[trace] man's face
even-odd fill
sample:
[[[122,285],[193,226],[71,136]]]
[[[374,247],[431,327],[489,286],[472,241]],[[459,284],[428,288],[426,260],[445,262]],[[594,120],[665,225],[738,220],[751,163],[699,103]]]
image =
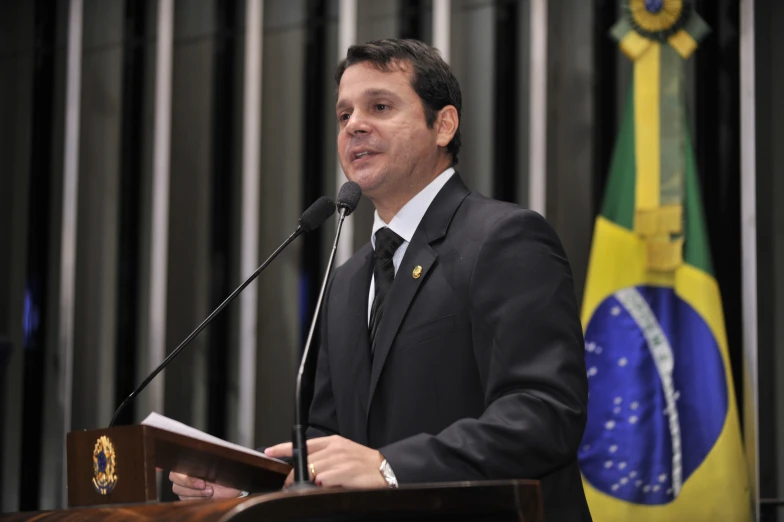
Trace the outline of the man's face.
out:
[[[402,67],[393,67],[391,72],[381,72],[368,63],[358,63],[347,68],[340,81],[336,113],[339,124],[338,153],[341,164],[348,179],[359,184],[365,194],[375,202],[384,199],[393,199],[409,192],[420,183],[423,178],[431,174],[438,160],[437,132],[427,127],[422,102],[411,85],[410,65],[403,62]]]

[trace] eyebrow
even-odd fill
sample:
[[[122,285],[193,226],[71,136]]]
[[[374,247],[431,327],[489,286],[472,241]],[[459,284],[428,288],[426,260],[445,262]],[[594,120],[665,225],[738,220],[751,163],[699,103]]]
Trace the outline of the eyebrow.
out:
[[[395,93],[387,89],[377,88],[369,88],[362,94],[366,97],[371,97],[388,96],[397,99],[398,97]],[[337,102],[336,107],[336,112],[346,107],[350,103],[344,99]]]

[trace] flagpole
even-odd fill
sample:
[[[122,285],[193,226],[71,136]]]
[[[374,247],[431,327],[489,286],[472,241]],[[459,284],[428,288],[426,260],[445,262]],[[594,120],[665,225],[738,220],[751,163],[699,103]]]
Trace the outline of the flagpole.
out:
[[[340,0],[338,14],[338,45],[337,58],[338,62],[342,61],[346,56],[347,51],[350,46],[356,43],[357,37],[357,0]],[[353,216],[348,216],[343,225],[343,240],[338,244],[335,261],[335,266],[339,266],[347,261],[353,253],[354,229]],[[336,165],[335,188],[336,194],[347,180],[338,160]]]
[[[433,7],[433,44],[441,53],[442,58],[446,63],[450,63],[451,51],[451,0],[434,0]]]
[[[755,39],[754,0],[742,0],[740,10],[740,31],[741,173],[741,213],[743,332],[743,396],[744,400],[743,415],[743,429],[753,507],[756,521],[760,519],[758,428],[759,424],[758,371],[757,257],[756,198],[756,157],[755,68]]]
[[[547,40],[548,36],[547,21],[547,0],[531,0],[530,5],[530,23],[529,27],[530,41],[530,50],[529,149],[529,194],[528,207],[545,216],[546,212],[547,134]]]

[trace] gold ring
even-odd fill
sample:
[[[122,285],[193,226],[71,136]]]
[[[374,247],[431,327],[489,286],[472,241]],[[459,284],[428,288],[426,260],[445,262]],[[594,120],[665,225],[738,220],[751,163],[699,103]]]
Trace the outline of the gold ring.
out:
[[[315,480],[316,476],[316,470],[313,463],[309,463],[309,468],[314,480]]]

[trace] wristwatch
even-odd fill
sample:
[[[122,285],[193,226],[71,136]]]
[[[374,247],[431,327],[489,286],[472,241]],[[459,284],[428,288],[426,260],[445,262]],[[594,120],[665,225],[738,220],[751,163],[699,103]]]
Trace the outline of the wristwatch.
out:
[[[381,474],[387,483],[388,488],[398,488],[398,482],[394,473],[391,467],[385,458],[380,465],[379,470]]]

